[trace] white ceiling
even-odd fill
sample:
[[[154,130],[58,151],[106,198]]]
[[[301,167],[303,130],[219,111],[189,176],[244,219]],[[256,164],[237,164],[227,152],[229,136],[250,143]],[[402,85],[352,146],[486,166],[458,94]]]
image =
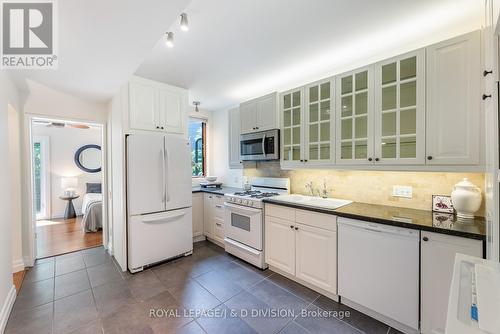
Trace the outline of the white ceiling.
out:
[[[193,0],[186,9],[190,20],[190,32],[181,32],[178,20],[171,28],[175,35],[175,47],[170,49],[165,46],[163,37],[156,45],[137,71],[137,75],[190,89],[191,98],[202,102],[201,107],[212,110],[218,110],[267,93],[291,88],[375,61],[427,45],[434,42],[479,28],[482,22],[483,2],[474,0],[273,0]]]
[[[25,79],[30,79],[61,91],[96,101],[105,101],[115,94],[119,88],[134,72],[158,40],[189,4],[190,0],[58,0],[58,19],[59,68],[55,70],[9,70],[14,81],[21,90],[28,90]]]
[[[26,90],[25,79],[30,79],[66,93],[97,101],[105,101],[112,97],[134,71],[141,76],[190,89],[192,100],[201,100],[203,109],[218,110],[266,93],[288,89],[437,41],[478,28],[482,21],[482,2],[477,0],[216,0],[59,0],[59,70],[19,70],[10,72],[17,86]],[[181,32],[179,26],[179,14],[184,11],[189,14],[190,32]],[[171,50],[165,46],[163,34],[168,30],[175,32],[175,46]]]

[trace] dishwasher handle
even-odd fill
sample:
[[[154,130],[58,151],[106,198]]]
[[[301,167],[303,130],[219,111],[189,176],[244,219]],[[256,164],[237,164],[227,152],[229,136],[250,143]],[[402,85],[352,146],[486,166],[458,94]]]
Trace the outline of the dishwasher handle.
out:
[[[345,218],[339,218],[338,224],[341,226],[343,225],[350,228],[361,229],[372,232],[389,234],[413,238],[419,238],[419,231],[417,230],[382,224],[368,222],[364,221]]]

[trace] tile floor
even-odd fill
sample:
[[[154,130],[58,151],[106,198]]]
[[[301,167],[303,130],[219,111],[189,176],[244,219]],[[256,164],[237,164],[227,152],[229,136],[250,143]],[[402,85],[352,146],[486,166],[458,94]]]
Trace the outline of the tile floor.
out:
[[[115,263],[102,247],[94,248],[38,261],[34,267],[28,271],[7,325],[6,333],[53,333],[57,334],[70,333],[230,333],[378,333],[385,334],[398,332],[379,322],[319,294],[269,270],[261,271],[225,253],[223,249],[208,242],[195,243],[194,255],[166,263],[134,275],[119,271]],[[336,312],[344,317],[324,316]]]

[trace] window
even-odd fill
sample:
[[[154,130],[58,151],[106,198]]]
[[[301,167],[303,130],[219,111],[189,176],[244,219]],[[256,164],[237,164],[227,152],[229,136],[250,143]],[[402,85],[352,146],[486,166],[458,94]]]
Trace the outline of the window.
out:
[[[33,143],[33,163],[34,201],[34,207],[36,215],[36,220],[49,218],[49,195],[50,197],[49,172],[49,141],[47,137],[43,136],[34,136]]]
[[[204,120],[193,118],[189,119],[189,127],[188,131],[189,139],[191,147],[191,155],[192,177],[202,177],[206,176],[206,124]]]

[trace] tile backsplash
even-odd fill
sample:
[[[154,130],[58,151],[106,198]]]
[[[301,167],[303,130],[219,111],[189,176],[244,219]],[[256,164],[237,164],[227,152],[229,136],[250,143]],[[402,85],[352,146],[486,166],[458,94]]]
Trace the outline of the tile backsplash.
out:
[[[474,184],[480,188],[483,194],[483,203],[476,215],[484,217],[484,173],[455,173],[433,172],[410,172],[376,171],[331,170],[321,169],[281,170],[279,162],[259,162],[255,168],[244,167],[243,176],[280,177],[289,177],[291,184],[291,193],[310,194],[304,185],[311,180],[315,188],[321,188],[325,179],[330,198],[335,197],[366,203],[427,210],[432,210],[432,195],[450,195],[455,184],[466,177]],[[411,199],[392,196],[393,185],[412,186],[413,194]]]

